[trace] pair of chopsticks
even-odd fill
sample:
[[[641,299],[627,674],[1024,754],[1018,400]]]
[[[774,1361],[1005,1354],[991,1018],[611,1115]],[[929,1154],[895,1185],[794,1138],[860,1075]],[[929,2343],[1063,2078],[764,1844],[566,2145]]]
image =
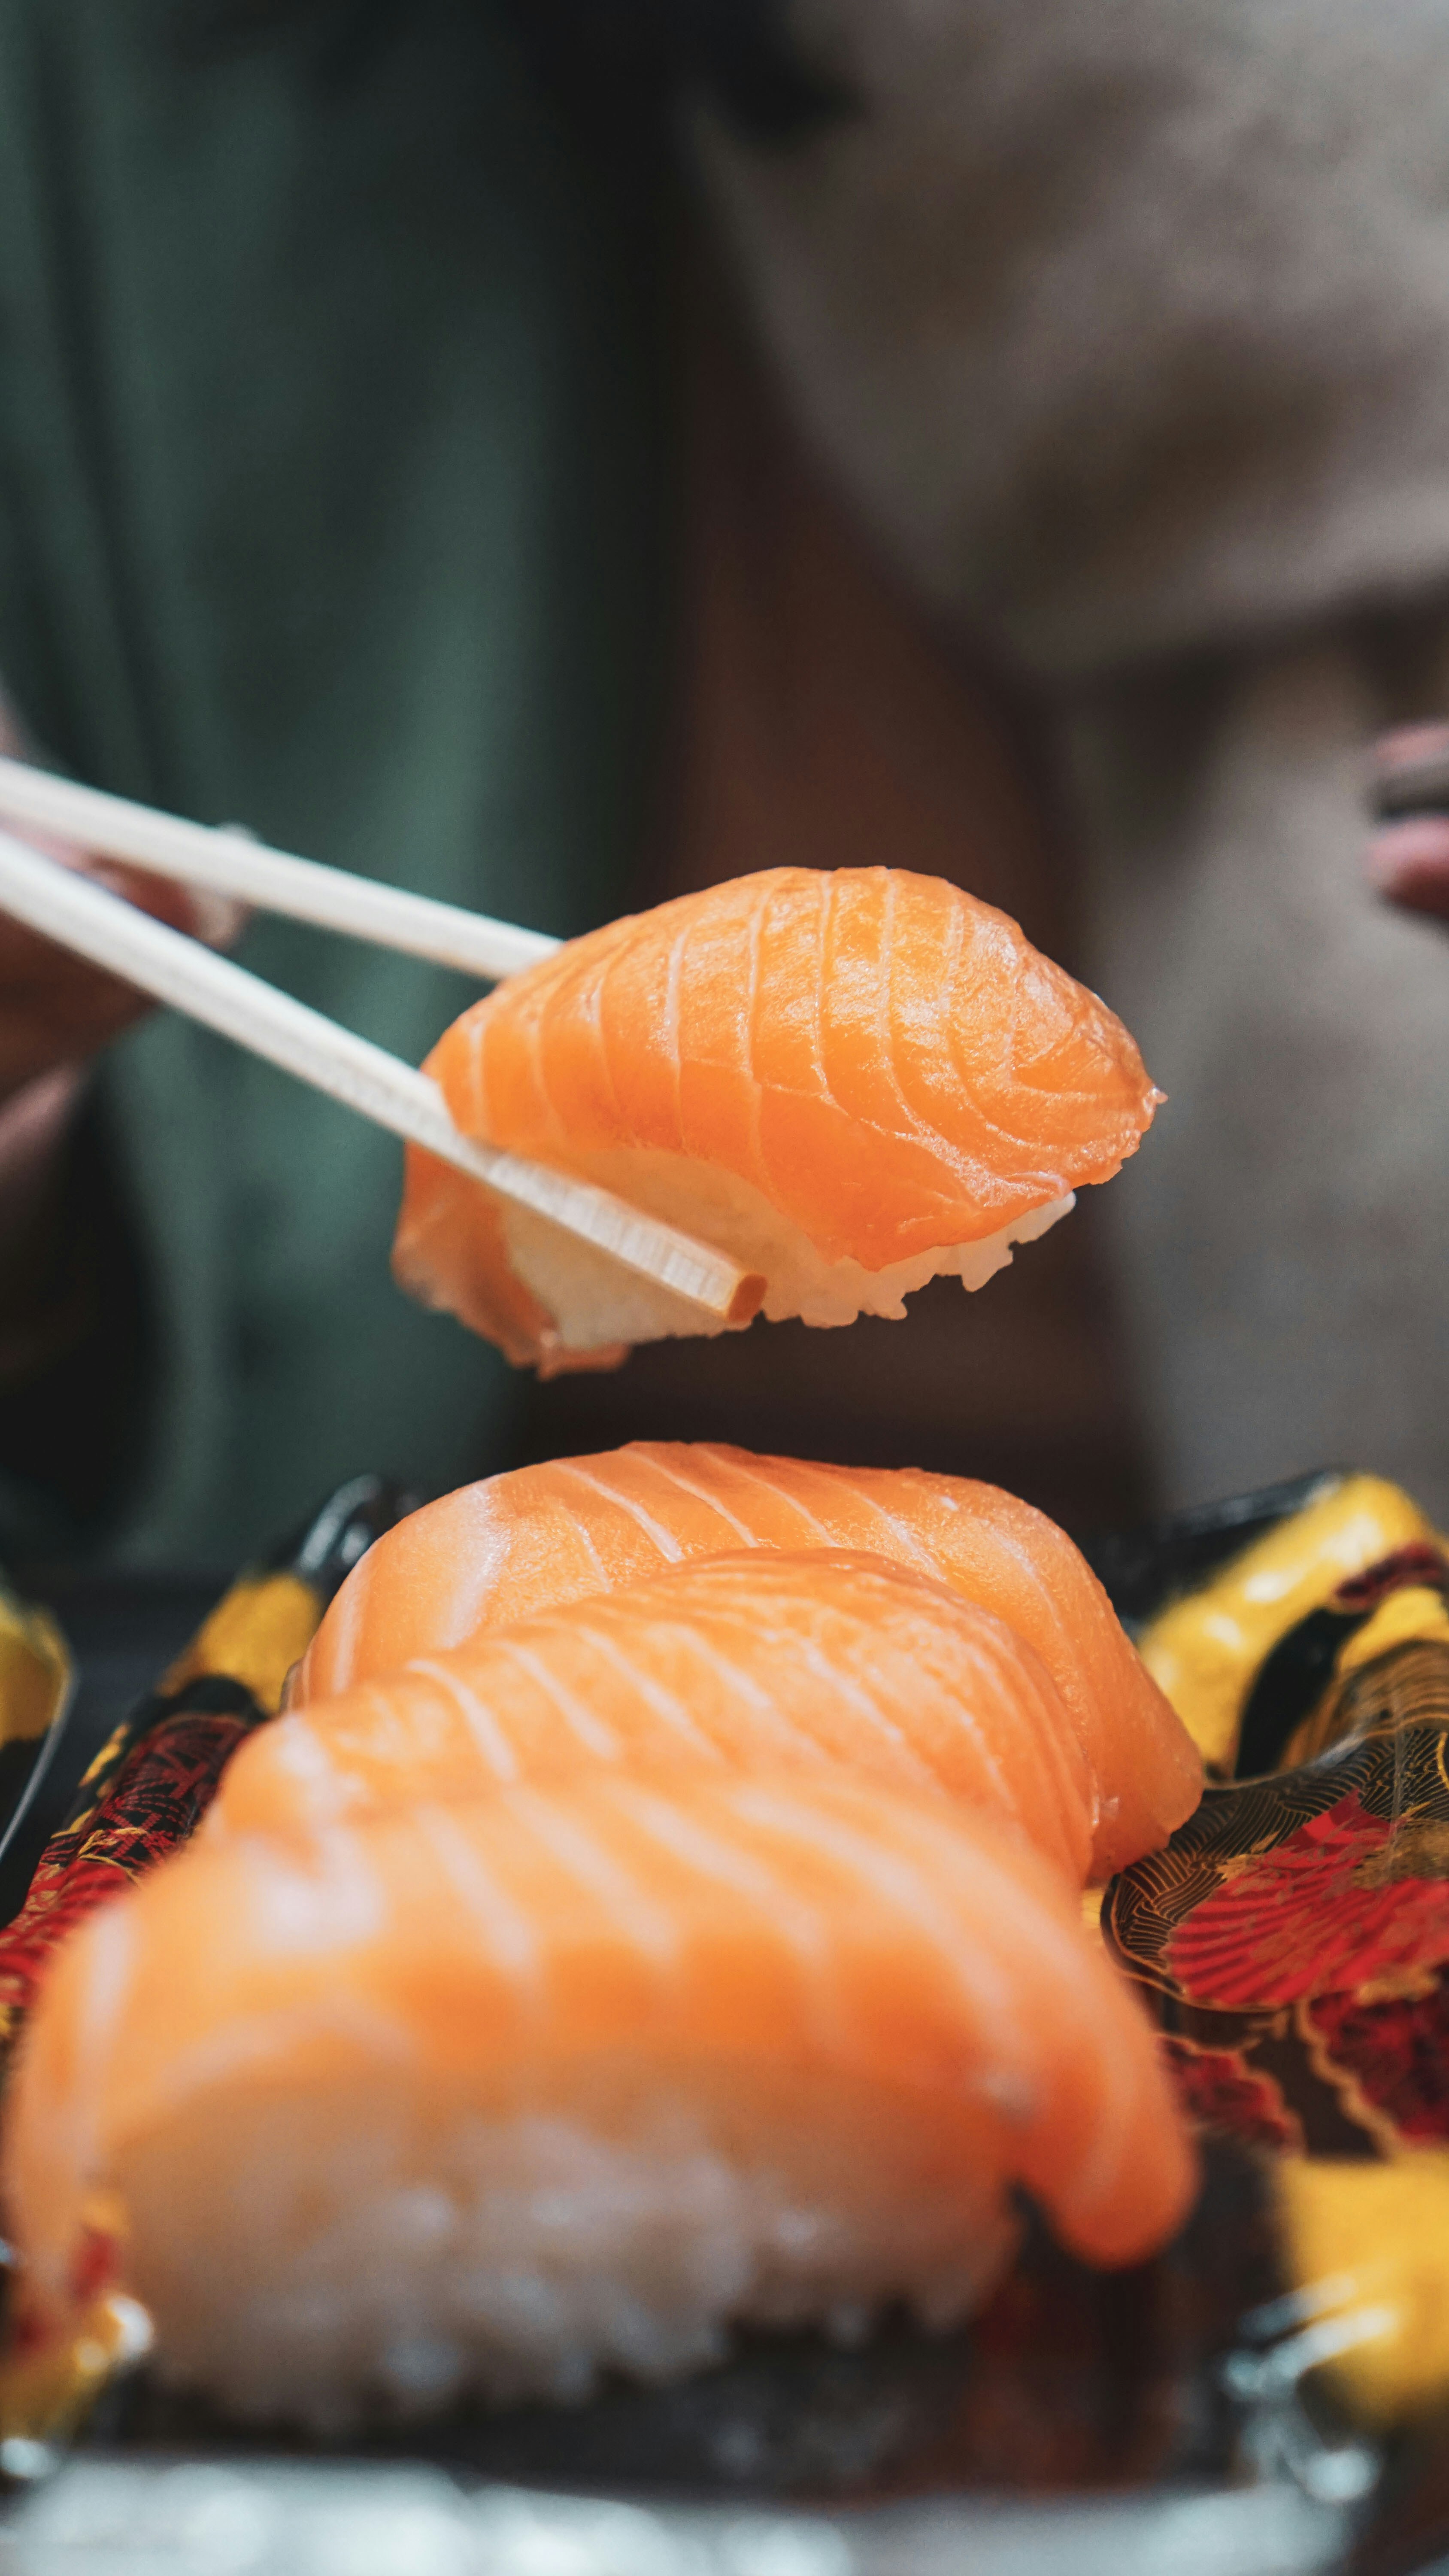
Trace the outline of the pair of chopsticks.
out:
[[[716,1320],[735,1320],[754,1310],[753,1284],[727,1257],[597,1188],[460,1134],[432,1078],[0,829],[0,909],[449,1163],[500,1196],[533,1211]],[[12,759],[0,758],[0,820],[55,835],[75,847],[267,910],[497,981],[555,952],[557,940],[268,848],[238,830],[200,826],[70,782]]]

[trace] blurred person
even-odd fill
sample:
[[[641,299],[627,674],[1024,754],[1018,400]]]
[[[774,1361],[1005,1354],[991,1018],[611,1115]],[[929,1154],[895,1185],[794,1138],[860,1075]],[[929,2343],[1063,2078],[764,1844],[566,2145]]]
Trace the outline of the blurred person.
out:
[[[1404,819],[1376,836],[1365,875],[1363,800],[1374,734],[1449,710],[1449,18],[1428,4],[1365,13],[1355,0],[1122,0],[1107,12],[1057,0],[801,0],[786,15],[797,56],[843,105],[785,154],[742,141],[705,108],[692,121],[699,164],[800,420],[881,545],[941,618],[989,643],[1048,697],[1070,777],[1085,924],[1081,964],[1131,1026],[1171,1104],[1101,1207],[1140,1415],[1151,1424],[1158,1491],[1178,1503],[1338,1460],[1378,1465],[1449,1511],[1449,1306],[1442,1281],[1449,1234],[1449,962],[1437,924],[1449,886],[1443,821]]]
[[[1376,1464],[1449,1512],[1449,1307],[1442,1290],[1449,1184],[1440,1113],[1449,1102],[1449,820],[1411,810],[1364,841],[1374,740],[1389,776],[1439,761],[1438,798],[1449,803],[1449,219],[1443,197],[1449,21],[1428,6],[1364,16],[1353,0],[1127,0],[1106,14],[1071,0],[798,0],[775,16],[782,68],[818,113],[786,140],[744,134],[703,97],[684,119],[695,167],[801,435],[936,631],[967,638],[1032,688],[1063,776],[1074,904],[1058,909],[1071,962],[1123,1013],[1170,1098],[1143,1151],[1093,1210],[1124,1335],[1070,1334],[1080,1272],[1053,1313],[1034,1313],[1037,1403],[1018,1397],[1028,1434],[1107,1363],[1085,1410],[1105,1501],[1114,1491],[1105,1422],[1150,1430],[1151,1483],[1176,1504],[1337,1461]],[[1018,844],[988,893],[1030,918],[1035,883]],[[1030,1294],[1025,1260],[1001,1283],[992,1315]]]
[[[0,1449],[18,1541],[104,1544],[127,1559],[232,1556],[354,1466],[381,1462],[438,1486],[527,1449],[671,1428],[996,1472],[1082,1521],[1133,1496],[1141,1421],[1158,1490],[1174,1500],[1344,1455],[1446,1496],[1435,1399],[1449,1365],[1436,1276],[1447,1183],[1424,1104],[1444,1092],[1443,958],[1429,929],[1382,907],[1357,866],[1359,763],[1374,727],[1442,705],[1436,587],[1445,495],[1433,77],[1449,44],[1424,11],[1369,47],[1348,4],[1017,10],[972,0],[816,0],[791,8],[549,0],[507,19],[495,0],[182,9],[172,0],[0,0],[0,665],[30,744],[99,783],[560,932],[677,886],[787,859],[938,867],[1009,908],[1125,1015],[1174,1102],[1105,1203],[1107,1290],[1081,1213],[968,1306],[938,1285],[908,1324],[675,1346],[529,1399],[454,1328],[408,1309],[386,1277],[396,1148],[178,1020],[152,1017],[76,1079],[125,1006],[94,980],[77,1023],[34,945],[0,946],[12,1035],[42,992],[40,1055],[10,1046]],[[247,932],[246,962],[414,1059],[464,998],[456,979],[268,921]],[[693,329],[680,347],[678,205],[639,100],[656,89],[772,369],[765,380],[706,259],[682,264]],[[1051,810],[1052,747],[1069,786],[1064,831]]]

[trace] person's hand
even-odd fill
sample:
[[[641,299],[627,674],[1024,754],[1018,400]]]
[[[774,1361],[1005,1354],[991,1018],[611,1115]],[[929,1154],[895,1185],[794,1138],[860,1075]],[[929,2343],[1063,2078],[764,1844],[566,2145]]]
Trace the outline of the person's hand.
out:
[[[1449,722],[1402,727],[1382,737],[1375,747],[1371,799],[1376,825],[1365,856],[1369,881],[1382,896],[1403,908],[1449,921]]]
[[[0,910],[0,1110],[31,1084],[64,1070],[77,1071],[153,1006],[148,996],[33,932]],[[242,909],[212,895],[201,895],[115,862],[89,857],[41,835],[15,829],[14,837],[74,866],[160,920],[216,946],[230,945],[245,918]],[[0,753],[24,760],[31,752],[17,716],[0,689]],[[50,1084],[47,1092],[58,1100],[64,1087]],[[0,1191],[6,1157],[0,1150]]]
[[[85,1064],[151,1007],[149,996],[34,933],[0,910],[0,1393],[63,1361],[93,1323],[94,1282],[67,1280],[63,1217],[66,1144],[83,1094]],[[62,857],[167,924],[220,945],[234,936],[242,918],[239,908],[109,862],[82,862],[52,846],[49,854]]]
[[[0,910],[0,1393],[65,1358],[93,1322],[93,1285],[66,1279],[63,1217],[67,1142],[83,1092],[85,1065],[152,1007],[148,995],[36,934]],[[110,861],[92,858],[37,835],[14,835],[89,875],[160,920],[216,946],[231,944],[244,920],[242,908]],[[24,758],[27,749],[14,716],[0,692],[0,752]]]
[[[83,1065],[152,1007],[148,996],[35,933],[0,911],[0,1107],[38,1078],[63,1067]],[[177,885],[109,862],[78,862],[95,879],[167,924],[220,944],[234,932],[238,917],[227,907],[225,919]]]

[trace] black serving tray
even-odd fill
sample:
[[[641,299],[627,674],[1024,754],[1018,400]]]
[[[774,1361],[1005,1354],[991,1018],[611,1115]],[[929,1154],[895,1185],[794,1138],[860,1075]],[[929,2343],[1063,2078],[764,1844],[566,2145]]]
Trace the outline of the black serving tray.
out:
[[[1069,2260],[1027,2215],[1023,2258],[983,2318],[943,2339],[889,2319],[862,2349],[845,2352],[815,2335],[744,2336],[721,2367],[665,2391],[611,2387],[585,2407],[467,2414],[341,2452],[240,2433],[169,2397],[142,2373],[116,2383],[65,2461],[25,2445],[0,2445],[12,2490],[0,2509],[0,2570],[29,2576],[499,2576],[984,2576],[1410,2576],[1449,2546],[1449,2446],[1423,2434],[1382,2451],[1323,2418],[1274,2367],[1271,2252],[1253,2160],[1227,2144],[1208,2148],[1208,2187],[1178,2245],[1135,2272],[1101,2276]],[[8,1918],[88,1762],[187,1641],[225,1586],[219,1576],[181,1572],[169,1577],[31,1577],[31,1589],[61,1620],[77,1657],[77,1688],[25,1806],[0,1841],[0,1919]],[[1305,1483],[1099,1544],[1089,1551],[1128,1620],[1138,1619],[1301,1501]]]

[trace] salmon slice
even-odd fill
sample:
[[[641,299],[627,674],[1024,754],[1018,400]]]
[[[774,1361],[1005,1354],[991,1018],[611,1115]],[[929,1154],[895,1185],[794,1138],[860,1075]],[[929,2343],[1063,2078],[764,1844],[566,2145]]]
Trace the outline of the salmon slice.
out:
[[[741,1780],[692,1771],[650,1784],[591,1772],[554,1789],[519,1786],[464,1806],[415,1808],[316,1835],[189,1847],[90,1919],[62,1950],[30,2026],[5,2118],[2,2187],[32,2334],[63,2328],[106,2271],[153,2314],[161,2373],[248,2415],[299,2415],[335,2429],[380,2406],[421,2413],[459,2394],[581,2396],[605,2366],[663,2379],[716,2356],[732,2320],[824,2321],[858,2334],[883,2301],[905,2297],[936,2326],[968,2312],[1010,2255],[1009,2188],[1024,2183],[1069,2247],[1099,2265],[1143,2258],[1171,2234],[1193,2192],[1194,2168],[1144,2013],[1078,1923],[1079,1898],[1016,1838],[935,1798],[907,1798],[831,1773]]]
[[[204,1830],[213,1834],[316,1826],[421,1800],[459,1800],[517,1780],[557,1778],[598,1762],[636,1774],[694,1762],[753,1771],[837,1764],[903,1791],[938,1791],[1016,1827],[1076,1886],[1086,1881],[1097,1800],[1085,1760],[1057,1691],[1036,1655],[1000,1620],[945,1588],[874,1555],[748,1552],[679,1566],[653,1582],[586,1599],[431,1657],[257,1731],[229,1765]]]
[[[870,1470],[764,1457],[722,1446],[634,1443],[611,1453],[532,1466],[467,1486],[410,1516],[376,1542],[340,1589],[295,1677],[290,1703],[333,1696],[414,1660],[567,1602],[648,1579],[681,1562],[738,1548],[862,1550],[885,1555],[1003,1618],[1039,1657],[1066,1705],[1097,1789],[1093,1870],[1101,1878],[1162,1843],[1199,1803],[1202,1761],[1176,1714],[1142,1665],[1081,1553],[1049,1518],[994,1486],[912,1470]]]
[[[1078,1186],[1108,1180],[1137,1146],[1159,1100],[1132,1039],[1103,1003],[1033,949],[1010,918],[942,880],[884,868],[829,872],[784,867],[694,893],[579,939],[477,1003],[446,1032],[426,1063],[463,1132],[601,1185],[725,1252],[764,1283],[764,1314],[837,1326],[863,1312],[900,1317],[903,1295],[943,1271],[976,1288],[1067,1209]],[[711,1328],[696,1310],[486,1192],[412,1146],[393,1259],[401,1284],[501,1345],[513,1361],[553,1369],[611,1364],[634,1341]]]

